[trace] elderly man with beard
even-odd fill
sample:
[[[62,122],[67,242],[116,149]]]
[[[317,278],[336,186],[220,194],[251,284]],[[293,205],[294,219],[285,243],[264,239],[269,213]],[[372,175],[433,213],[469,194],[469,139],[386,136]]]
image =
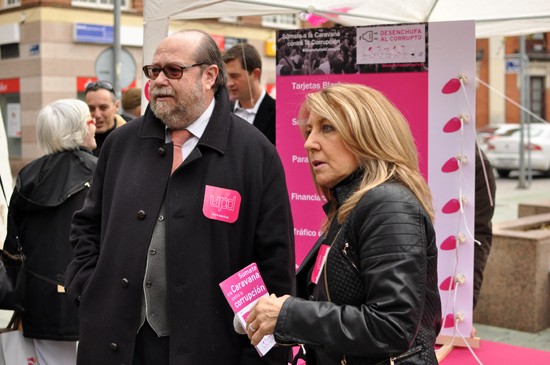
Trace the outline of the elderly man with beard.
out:
[[[294,249],[292,220],[282,164],[274,147],[255,127],[230,113],[224,65],[217,45],[207,33],[197,30],[187,30],[168,36],[158,45],[151,64],[142,68],[150,81],[150,103],[143,116],[114,131],[104,145],[90,191],[81,210],[74,215],[70,239],[76,256],[66,271],[67,296],[80,308],[80,341],[78,351],[78,364],[179,364],[286,364],[288,352],[285,348],[275,348],[261,358],[245,337],[237,334],[233,327],[233,313],[219,287],[220,282],[252,262],[256,262],[268,290],[278,296],[292,291],[294,272]]]

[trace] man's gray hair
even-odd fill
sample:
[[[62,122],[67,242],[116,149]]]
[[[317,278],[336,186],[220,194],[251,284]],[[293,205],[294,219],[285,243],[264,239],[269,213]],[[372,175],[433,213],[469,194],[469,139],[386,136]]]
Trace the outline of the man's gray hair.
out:
[[[202,30],[196,29],[190,30],[183,30],[177,33],[197,32],[203,35],[203,39],[197,47],[195,57],[195,63],[204,63],[208,65],[217,65],[219,70],[214,86],[216,92],[220,89],[225,87],[227,80],[227,76],[225,67],[219,47],[210,34]]]

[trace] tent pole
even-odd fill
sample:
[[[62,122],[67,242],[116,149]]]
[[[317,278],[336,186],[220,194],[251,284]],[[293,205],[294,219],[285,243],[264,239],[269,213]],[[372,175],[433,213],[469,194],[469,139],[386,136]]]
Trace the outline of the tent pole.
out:
[[[520,124],[519,157],[519,168],[518,189],[525,189],[528,187],[526,182],[525,159],[525,145],[524,140],[527,115],[522,109],[521,113]],[[520,92],[522,105],[526,105],[527,95],[526,89],[527,79],[525,44],[525,34],[520,37]]]
[[[119,101],[121,98],[121,46],[120,33],[121,5],[119,0],[114,0],[114,33],[113,56],[113,84],[116,96]]]

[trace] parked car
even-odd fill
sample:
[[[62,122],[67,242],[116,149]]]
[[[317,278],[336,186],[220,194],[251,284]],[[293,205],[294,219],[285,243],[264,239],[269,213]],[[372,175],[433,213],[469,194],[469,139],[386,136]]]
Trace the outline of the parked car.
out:
[[[488,140],[487,145],[487,156],[500,177],[507,177],[514,170],[519,170],[520,166],[520,128],[507,131],[505,134],[496,136]],[[525,167],[530,166],[533,171],[539,171],[544,173],[550,175],[550,124],[532,124],[527,128],[525,126],[524,139],[524,144],[525,150],[524,159]]]
[[[519,129],[520,125],[516,123],[508,123],[504,124],[490,124],[482,127],[476,130],[477,137],[478,143],[481,149],[485,153],[487,153],[487,143],[492,139],[498,136],[504,136],[509,135],[515,131]]]

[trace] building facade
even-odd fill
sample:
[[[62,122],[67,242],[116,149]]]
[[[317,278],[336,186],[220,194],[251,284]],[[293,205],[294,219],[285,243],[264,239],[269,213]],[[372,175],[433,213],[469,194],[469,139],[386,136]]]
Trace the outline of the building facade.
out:
[[[521,104],[522,97],[521,92],[521,37],[496,37],[488,39],[477,39],[478,78],[476,100],[476,122],[478,128],[488,124],[520,123],[522,111],[516,104]],[[538,117],[529,116],[530,122],[550,121],[550,33],[540,33],[525,36],[525,52],[527,88],[527,103],[523,106]]]

